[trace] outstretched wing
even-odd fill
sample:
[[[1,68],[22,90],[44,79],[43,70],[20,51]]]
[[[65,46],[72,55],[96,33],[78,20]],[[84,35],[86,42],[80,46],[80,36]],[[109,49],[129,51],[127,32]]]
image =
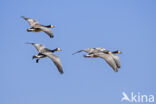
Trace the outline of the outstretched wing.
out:
[[[81,52],[85,50],[81,50],[79,51],[78,51],[72,54],[73,55]]]
[[[120,68],[120,60],[118,56],[113,54],[110,56],[112,56],[118,68]]]
[[[31,27],[34,27],[36,25],[40,25],[36,20],[22,16],[22,18],[28,22]]]
[[[96,52],[97,51],[93,48],[86,48],[88,49],[84,49],[76,52],[71,55],[73,55],[77,53],[83,52],[83,51],[88,53],[91,54]]]
[[[42,53],[46,48],[44,45],[35,43],[28,43],[26,44],[31,44],[32,45],[37,49],[39,53]]]
[[[49,28],[42,26],[38,27],[44,32],[51,38],[55,37],[54,36],[52,32]]]
[[[113,69],[115,72],[118,72],[118,68],[112,56],[108,54],[102,53],[95,53],[95,55],[99,57],[104,59]]]
[[[61,63],[61,62],[58,56],[55,55],[51,52],[43,52],[45,53],[41,53],[47,56],[51,59],[58,69],[58,70],[62,75],[64,73],[63,70]]]

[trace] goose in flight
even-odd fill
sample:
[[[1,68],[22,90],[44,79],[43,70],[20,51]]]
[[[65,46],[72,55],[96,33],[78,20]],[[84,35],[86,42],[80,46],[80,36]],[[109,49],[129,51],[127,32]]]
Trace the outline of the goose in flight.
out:
[[[27,32],[38,32],[42,31],[46,33],[50,38],[53,38],[54,36],[52,32],[49,28],[54,28],[54,25],[45,25],[47,26],[43,25],[42,25],[34,19],[29,18],[22,16],[22,18],[28,22],[31,27],[32,28],[27,29]]]
[[[112,51],[114,52],[109,51],[104,48],[89,48],[85,49],[78,51],[72,54],[74,54],[79,53],[84,51],[85,52],[89,54],[83,56],[86,58],[102,58],[111,66],[109,67],[113,67],[111,68],[116,72],[118,72],[118,70],[120,67],[120,62],[119,57],[115,54],[121,54],[121,51],[117,50],[118,51]]]
[[[33,56],[32,59],[36,58],[36,63],[38,63],[40,59],[40,58],[44,58],[49,57],[51,59],[58,69],[58,70],[62,75],[63,73],[63,69],[61,63],[61,62],[58,56],[54,55],[53,53],[57,51],[62,51],[60,50],[62,49],[58,48],[51,50],[45,47],[44,45],[35,43],[28,43],[26,44],[31,44],[32,45],[36,48],[39,53],[38,54]]]

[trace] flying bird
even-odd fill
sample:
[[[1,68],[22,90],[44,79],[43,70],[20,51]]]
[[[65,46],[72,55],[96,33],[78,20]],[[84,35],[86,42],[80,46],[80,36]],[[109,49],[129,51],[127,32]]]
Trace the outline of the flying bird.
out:
[[[88,49],[84,49],[76,52],[74,53],[73,54],[73,55],[77,53],[83,52],[83,51],[88,53],[88,54],[83,56],[86,58],[103,58],[112,68],[115,72],[118,72],[118,70],[120,67],[120,62],[119,57],[115,54],[121,54],[122,52],[118,50],[116,51],[112,51],[114,52],[109,51],[104,48],[86,48]]]
[[[40,58],[44,58],[49,57],[51,59],[58,69],[58,70],[62,75],[64,73],[63,70],[60,59],[59,57],[53,54],[53,53],[57,51],[62,51],[60,50],[62,49],[58,48],[52,50],[45,47],[44,45],[36,43],[28,43],[26,44],[31,44],[32,45],[36,48],[39,53],[38,54],[33,56],[32,59],[35,59],[36,57],[36,63],[38,63],[40,59]]]
[[[42,31],[46,33],[50,38],[53,38],[54,36],[51,30],[50,29],[50,28],[54,28],[56,26],[52,25],[42,25],[34,19],[29,18],[22,16],[22,18],[28,22],[31,27],[32,28],[27,29],[27,32],[38,32]]]

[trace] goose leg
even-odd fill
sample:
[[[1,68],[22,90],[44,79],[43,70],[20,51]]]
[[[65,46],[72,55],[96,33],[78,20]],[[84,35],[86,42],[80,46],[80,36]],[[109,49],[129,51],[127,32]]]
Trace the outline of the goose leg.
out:
[[[36,58],[36,63],[38,63],[40,59],[39,57],[37,60]]]

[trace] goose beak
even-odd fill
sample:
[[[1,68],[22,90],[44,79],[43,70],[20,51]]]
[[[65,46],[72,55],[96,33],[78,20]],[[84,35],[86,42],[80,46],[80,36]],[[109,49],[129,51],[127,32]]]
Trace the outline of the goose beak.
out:
[[[36,58],[36,56],[32,56],[32,60]]]
[[[120,54],[122,54],[122,52],[120,51],[117,52]]]

